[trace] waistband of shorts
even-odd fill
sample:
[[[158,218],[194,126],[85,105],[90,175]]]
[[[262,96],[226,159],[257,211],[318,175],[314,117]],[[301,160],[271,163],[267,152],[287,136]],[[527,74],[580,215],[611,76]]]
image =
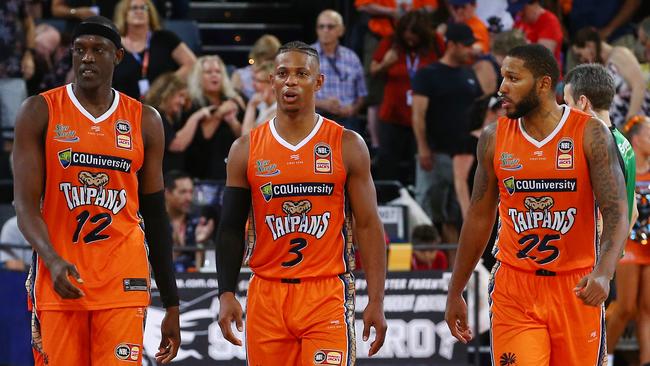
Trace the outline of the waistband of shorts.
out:
[[[328,276],[320,277],[313,277],[291,278],[274,278],[264,277],[254,273],[253,276],[257,278],[267,281],[273,282],[277,282],[289,284],[298,284],[308,282],[312,282],[316,281],[329,279],[333,278],[337,278],[341,276],[347,275],[347,273],[343,273],[339,275]]]
[[[582,268],[565,271],[552,271],[540,268],[535,270],[528,270],[516,267],[506,263],[497,260],[497,264],[501,266],[518,272],[541,277],[549,277],[562,276],[573,275],[586,272],[591,270],[591,268]]]

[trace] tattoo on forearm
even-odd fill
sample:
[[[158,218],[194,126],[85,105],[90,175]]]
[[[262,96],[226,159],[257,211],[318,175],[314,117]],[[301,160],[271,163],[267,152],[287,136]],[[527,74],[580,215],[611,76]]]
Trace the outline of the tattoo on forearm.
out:
[[[603,234],[601,238],[601,255],[612,250],[615,232],[619,217],[619,208],[620,202],[626,200],[626,195],[622,179],[615,174],[621,170],[617,159],[615,143],[605,130],[604,126],[588,124],[588,131],[590,139],[591,160],[590,163],[590,174],[592,186],[596,199],[603,218]]]

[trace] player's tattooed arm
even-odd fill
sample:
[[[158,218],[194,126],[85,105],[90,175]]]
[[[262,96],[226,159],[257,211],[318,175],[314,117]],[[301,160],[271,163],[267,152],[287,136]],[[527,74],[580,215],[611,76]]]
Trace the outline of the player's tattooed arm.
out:
[[[496,136],[496,123],[485,127],[479,139],[477,150],[478,167],[475,174],[473,190],[467,217],[461,231],[456,259],[449,289],[449,294],[447,302],[446,320],[451,332],[456,338],[465,343],[469,341],[472,337],[467,320],[467,306],[462,297],[462,292],[486,246],[494,224],[498,195],[498,186],[493,164]]]
[[[616,154],[616,144],[606,126],[594,118],[587,123],[584,134],[583,145],[589,167],[589,172],[594,193],[598,206],[603,218],[603,231],[601,237],[601,253],[595,270],[611,278],[623,247],[628,230],[625,182]]]

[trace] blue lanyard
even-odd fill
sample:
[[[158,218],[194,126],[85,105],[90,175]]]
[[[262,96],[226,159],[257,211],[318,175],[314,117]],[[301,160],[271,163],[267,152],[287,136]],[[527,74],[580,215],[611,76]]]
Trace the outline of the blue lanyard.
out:
[[[418,68],[419,62],[419,55],[416,55],[412,62],[409,54],[408,53],[404,56],[406,56],[406,61],[407,71],[409,75],[409,77],[412,83]]]
[[[143,51],[144,57],[144,58],[148,58],[147,56],[149,52],[151,35],[151,32],[148,32],[147,34],[144,52]],[[134,58],[138,63],[142,65],[144,60],[143,61],[143,57],[141,57],[139,53],[136,52],[132,53],[132,54]]]

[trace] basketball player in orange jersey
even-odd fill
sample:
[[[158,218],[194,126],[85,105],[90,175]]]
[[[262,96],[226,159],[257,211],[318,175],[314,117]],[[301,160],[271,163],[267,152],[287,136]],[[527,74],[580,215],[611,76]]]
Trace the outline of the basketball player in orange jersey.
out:
[[[490,295],[492,363],[496,365],[539,366],[578,366],[606,364],[606,352],[603,303],[609,293],[609,283],[614,273],[629,227],[625,184],[616,153],[616,147],[611,134],[603,123],[587,114],[556,103],[554,91],[560,72],[553,56],[543,45],[527,45],[513,48],[505,59],[501,69],[504,80],[499,88],[507,115],[484,129],[477,148],[479,165],[477,169],[468,220],[462,229],[457,258],[449,289],[446,320],[453,335],[463,343],[473,338],[467,323],[467,311],[462,291],[484,249],[493,225],[495,210],[499,212],[499,231],[494,250],[497,259],[489,288]],[[603,231],[599,244],[596,229],[596,216],[598,207],[603,215]]]
[[[372,326],[377,334],[368,353],[374,355],[383,344],[387,327],[383,311],[383,296],[386,264],[382,225],[378,215],[374,185],[370,173],[370,162],[368,150],[359,135],[315,113],[315,92],[323,86],[324,78],[320,73],[318,53],[308,45],[296,41],[283,45],[275,59],[276,67],[270,78],[278,105],[277,116],[236,141],[230,150],[223,210],[230,215],[222,215],[217,236],[217,264],[220,298],[219,324],[224,337],[233,344],[242,345],[232,331],[232,322],[242,331],[242,309],[234,294],[244,251],[244,228],[252,202],[252,213],[249,225],[255,238],[249,247],[249,264],[253,272],[248,291],[246,326],[247,364],[259,366],[286,365],[355,365],[355,356],[353,258],[351,216],[345,209],[350,205],[354,218],[355,237],[359,245],[366,274],[369,300],[364,312],[363,341],[368,340]]]
[[[16,167],[14,193],[19,227],[36,252],[27,285],[32,305],[32,341],[36,365],[142,365],[143,330],[150,289],[148,254],[167,313],[161,325],[162,339],[156,360],[167,364],[175,357],[180,343],[178,299],[171,259],[171,237],[165,211],[161,165],[164,147],[163,130],[160,117],[155,110],[112,89],[111,82],[114,68],[125,54],[116,27],[105,17],[91,17],[79,24],[74,32],[72,49],[74,82],[25,100],[17,119],[14,159]],[[142,229],[140,213],[146,225]]]

